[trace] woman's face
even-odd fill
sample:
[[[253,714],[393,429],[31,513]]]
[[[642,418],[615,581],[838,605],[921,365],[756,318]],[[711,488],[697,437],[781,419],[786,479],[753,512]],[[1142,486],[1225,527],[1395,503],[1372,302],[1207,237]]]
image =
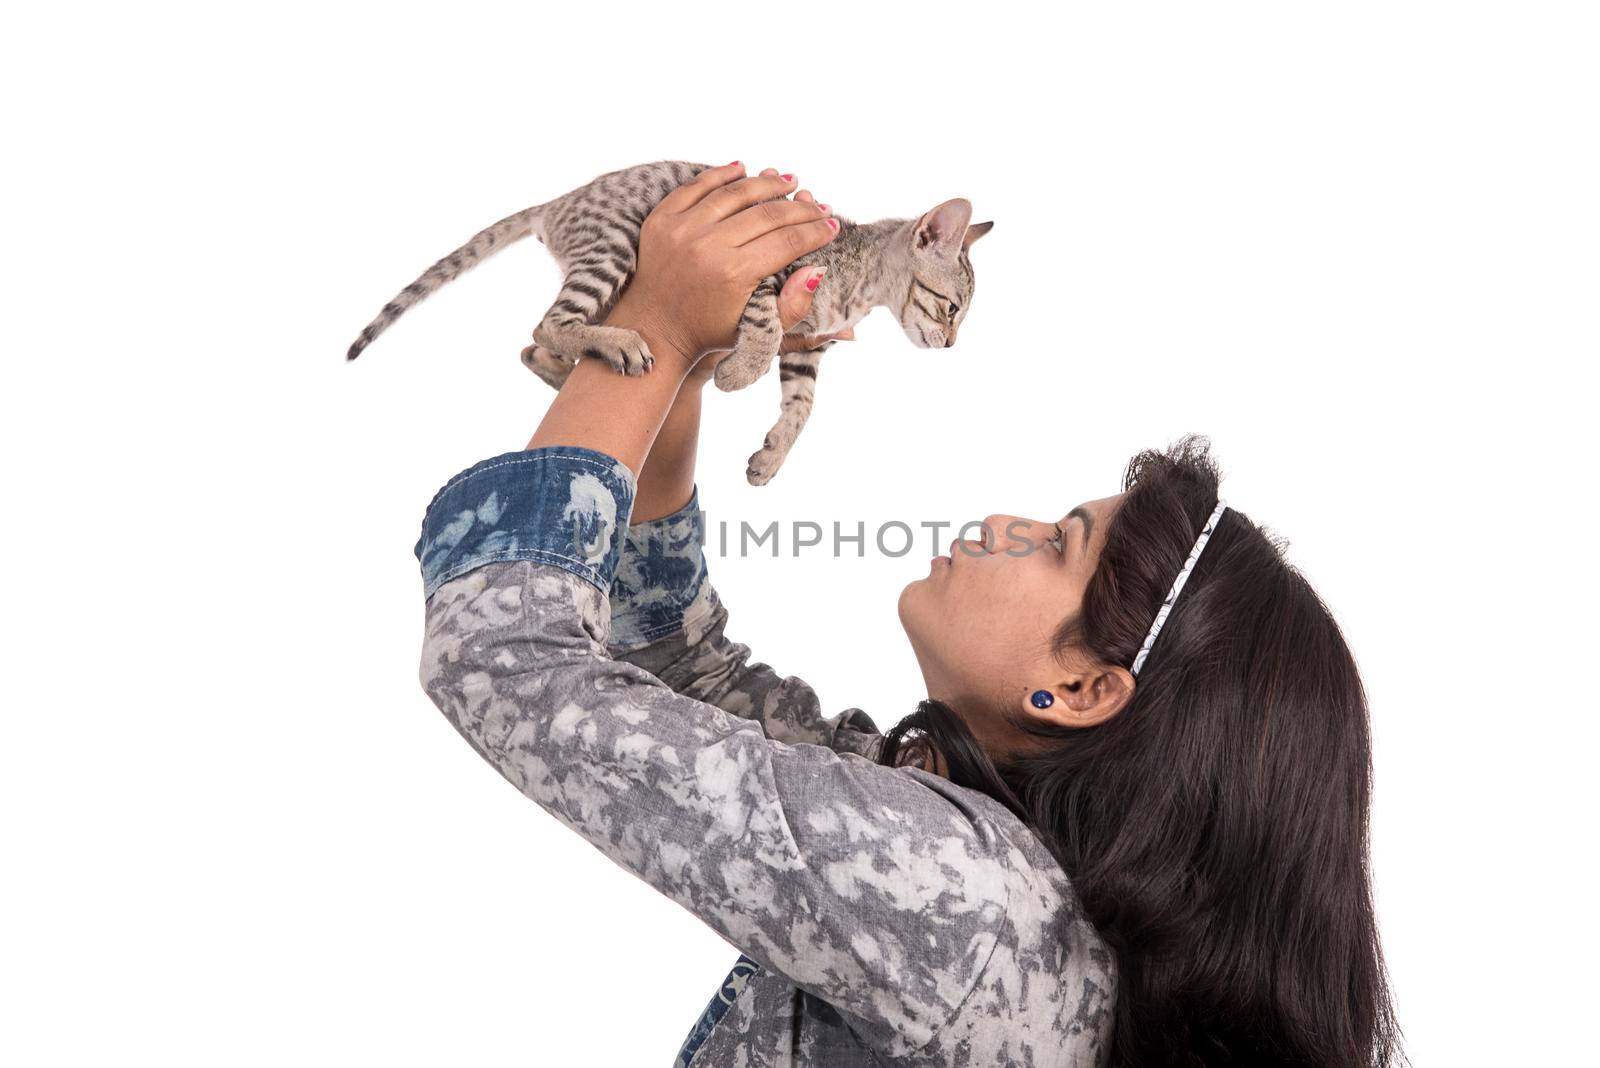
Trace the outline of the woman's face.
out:
[[[952,540],[948,554],[933,559],[928,575],[905,586],[897,610],[925,678],[928,694],[954,708],[987,751],[999,754],[1020,741],[998,713],[1009,708],[1027,716],[1072,726],[1088,726],[1117,712],[1131,695],[1134,678],[1121,666],[1087,662],[1072,649],[1063,660],[1051,654],[1054,632],[1080,609],[1087,584],[1095,571],[1107,526],[1125,494],[1080,503],[1058,518],[1032,519],[1002,514],[986,516],[982,538]],[[1051,691],[1054,702],[1042,710],[1031,704],[1031,694],[1040,689]]]

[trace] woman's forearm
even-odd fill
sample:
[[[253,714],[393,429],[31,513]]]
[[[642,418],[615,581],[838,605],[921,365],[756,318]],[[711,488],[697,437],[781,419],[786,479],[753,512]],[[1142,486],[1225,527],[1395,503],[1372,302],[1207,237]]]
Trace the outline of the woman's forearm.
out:
[[[692,374],[680,387],[675,400],[659,430],[638,479],[632,522],[640,523],[670,515],[683,507],[693,491],[704,382]]]
[[[579,359],[526,446],[531,449],[552,445],[575,445],[597,450],[616,458],[638,477],[684,381],[693,366],[694,358],[681,353],[654,324],[647,310],[633,307],[626,293],[605,321],[605,325],[629,328],[642,334],[655,360],[652,369],[640,375],[621,375],[599,359]],[[698,426],[698,411],[693,422]]]
[[[674,513],[686,503],[693,489],[703,388],[707,375],[683,371],[689,362],[659,336],[653,336],[647,317],[635,315],[621,302],[604,324],[640,330],[657,361],[643,376],[622,376],[598,360],[582,359],[573,369],[527,447],[561,444],[581,445],[614,455],[638,475],[631,523],[640,523]]]

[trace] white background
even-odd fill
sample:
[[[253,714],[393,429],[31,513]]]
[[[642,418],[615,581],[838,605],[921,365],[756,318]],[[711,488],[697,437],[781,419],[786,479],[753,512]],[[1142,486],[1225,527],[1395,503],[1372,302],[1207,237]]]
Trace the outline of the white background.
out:
[[[663,157],[781,167],[851,219],[908,216],[960,195],[997,226],[974,250],[979,292],[955,350],[916,351],[881,310],[824,359],[814,419],[772,486],[748,488],[742,468],[776,411],[776,376],[736,395],[710,391],[699,485],[712,519],[842,522],[1041,515],[1114,492],[1129,456],[1193,430],[1211,436],[1231,503],[1279,534],[1347,632],[1370,692],[1377,754],[1372,869],[1398,1009],[1415,1064],[1592,1063],[1594,773],[1592,455],[1600,232],[1595,20],[1586,5],[1507,3],[1034,7],[808,4],[780,8],[374,5],[34,7],[10,16],[4,42],[7,560],[0,1060],[13,1064],[667,1063],[736,951],[517,794],[458,738],[416,683],[423,605],[413,546],[424,506],[443,479],[482,457],[523,445],[553,394],[516,360],[558,277],[538,244],[513,247],[411,313],[353,366],[343,349],[390,295],[484,224],[618,167]],[[858,704],[887,726],[923,695],[893,607],[902,584],[925,573],[931,543],[904,557],[711,559],[739,640],[817,687],[830,711]]]

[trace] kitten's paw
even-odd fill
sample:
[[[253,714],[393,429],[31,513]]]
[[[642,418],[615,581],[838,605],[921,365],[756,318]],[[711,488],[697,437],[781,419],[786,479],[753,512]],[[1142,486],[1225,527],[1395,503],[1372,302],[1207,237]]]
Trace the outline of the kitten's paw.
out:
[[[745,350],[736,349],[716,365],[714,376],[715,385],[723,391],[733,391],[747,387],[764,375],[769,368],[776,353],[749,352]]]
[[[746,470],[747,481],[754,486],[761,486],[770,481],[781,466],[785,457],[783,453],[771,446],[769,437],[767,445],[750,456]]]
[[[600,358],[624,375],[642,375],[653,368],[654,358],[643,338],[633,330],[616,327],[590,327],[583,340],[582,355]]]
[[[576,362],[569,360],[546,348],[535,343],[523,348],[520,362],[553,388],[560,390]]]
[[[624,375],[641,375],[649,371],[655,362],[643,338],[633,330],[617,327],[570,324],[555,326],[542,324],[534,333],[535,346],[548,350],[575,365],[583,357],[593,357],[603,361]]]

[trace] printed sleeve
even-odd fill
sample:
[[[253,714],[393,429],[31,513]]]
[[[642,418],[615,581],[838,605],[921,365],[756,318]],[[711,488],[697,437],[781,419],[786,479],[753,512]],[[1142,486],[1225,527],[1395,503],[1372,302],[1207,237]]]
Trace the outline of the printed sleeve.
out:
[[[819,744],[873,758],[882,742],[882,732],[864,710],[853,708],[825,717],[818,695],[801,677],[780,674],[764,662],[752,661],[750,647],[726,638],[727,610],[709,579],[704,551],[705,525],[696,485],[687,504],[672,515],[628,526],[610,593],[611,628],[608,650],[613,657],[640,666],[678,692],[716,706],[733,715],[758,721],[768,737],[791,744]]]
[[[448,484],[430,505],[418,551],[424,577],[427,617],[420,675],[425,691],[472,747],[521,792],[624,868],[688,910],[749,957],[840,1011],[863,1041],[888,1057],[908,1056],[929,1043],[974,987],[1009,921],[1007,844],[991,820],[918,780],[926,772],[882,767],[854,753],[768,738],[760,724],[674,690],[648,670],[608,655],[611,586],[632,501],[632,473],[604,453],[550,446],[483,462]]]

